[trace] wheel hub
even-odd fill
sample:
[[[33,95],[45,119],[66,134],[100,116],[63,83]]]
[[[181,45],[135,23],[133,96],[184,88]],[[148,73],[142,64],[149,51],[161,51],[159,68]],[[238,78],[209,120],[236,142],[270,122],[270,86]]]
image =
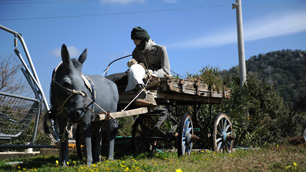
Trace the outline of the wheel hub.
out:
[[[222,138],[223,142],[226,142],[227,135],[226,131],[223,130],[222,133]]]

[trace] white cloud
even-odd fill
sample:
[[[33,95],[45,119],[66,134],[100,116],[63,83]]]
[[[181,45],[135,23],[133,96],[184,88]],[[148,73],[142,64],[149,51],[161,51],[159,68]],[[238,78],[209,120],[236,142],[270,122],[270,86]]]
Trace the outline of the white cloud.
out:
[[[261,39],[278,36],[291,34],[306,31],[306,14],[305,12],[303,13],[293,13],[276,16],[271,16],[264,19],[259,19],[246,24],[244,31],[245,29],[245,37],[246,41],[249,41]]]
[[[301,12],[299,13],[291,13],[279,15],[267,16],[263,16],[259,18],[249,22],[244,20],[244,38],[245,42],[285,35],[302,32],[306,31],[306,12]],[[183,41],[171,44],[166,47],[179,48],[203,48],[220,46],[237,42],[237,34],[236,27],[232,27],[232,28],[208,35],[201,36],[198,38]],[[223,28],[229,28],[228,26]]]
[[[127,4],[136,2],[143,3],[146,1],[144,0],[101,0],[102,3],[108,3],[117,4],[115,3],[120,4]]]
[[[83,51],[78,50],[75,46],[67,46],[70,56],[70,58],[75,58],[79,57],[82,52]],[[57,48],[53,50],[51,50],[51,54],[57,56],[55,57],[61,58],[61,48]]]

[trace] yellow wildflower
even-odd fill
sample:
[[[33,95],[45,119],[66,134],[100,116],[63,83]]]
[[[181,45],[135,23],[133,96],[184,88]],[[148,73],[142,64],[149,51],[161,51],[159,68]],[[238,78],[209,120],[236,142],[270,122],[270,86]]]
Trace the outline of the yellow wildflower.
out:
[[[176,169],[176,172],[184,172],[180,169]]]
[[[59,162],[59,161],[57,160],[55,161],[58,166]]]
[[[296,168],[297,167],[297,163],[295,162],[293,162],[293,164]]]

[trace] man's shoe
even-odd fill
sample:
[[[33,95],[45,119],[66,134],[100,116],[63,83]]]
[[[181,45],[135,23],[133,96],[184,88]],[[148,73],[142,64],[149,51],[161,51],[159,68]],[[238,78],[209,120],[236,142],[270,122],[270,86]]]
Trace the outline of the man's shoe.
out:
[[[146,94],[146,96],[144,97],[138,98],[135,100],[135,104],[138,106],[151,107],[149,108],[154,109],[157,105],[153,95],[151,92],[147,91]],[[145,91],[146,90],[142,91],[145,92]]]

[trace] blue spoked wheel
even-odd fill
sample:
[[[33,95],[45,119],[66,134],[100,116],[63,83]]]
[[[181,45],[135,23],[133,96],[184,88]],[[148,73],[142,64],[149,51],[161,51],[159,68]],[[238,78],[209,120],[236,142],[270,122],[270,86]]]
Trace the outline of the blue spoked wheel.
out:
[[[189,114],[185,114],[182,119],[180,125],[180,129],[178,143],[178,156],[180,156],[185,155],[190,156],[191,151],[193,146],[192,139],[191,139],[194,134],[193,125],[191,117]]]
[[[221,113],[216,117],[213,128],[213,134],[212,132],[213,138],[213,147],[216,152],[231,152],[233,149],[234,139],[234,135],[233,131],[232,124],[228,116],[224,113]]]

